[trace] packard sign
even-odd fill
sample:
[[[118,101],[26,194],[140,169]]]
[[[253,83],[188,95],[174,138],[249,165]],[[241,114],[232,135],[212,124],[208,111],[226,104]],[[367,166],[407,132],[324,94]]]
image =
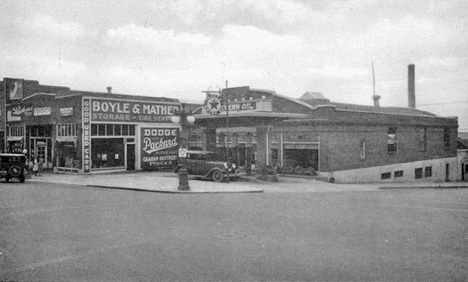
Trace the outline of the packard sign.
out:
[[[91,102],[91,121],[96,122],[118,122],[147,123],[170,122],[170,117],[179,111],[179,105],[175,104],[156,103],[112,100],[92,99]]]
[[[145,170],[155,170],[160,167],[171,167],[178,158],[178,142],[179,128],[141,128],[141,168]]]
[[[18,105],[10,105],[8,108],[8,110],[11,114],[11,116],[31,116],[33,113],[33,109],[34,109],[32,104],[20,104]]]

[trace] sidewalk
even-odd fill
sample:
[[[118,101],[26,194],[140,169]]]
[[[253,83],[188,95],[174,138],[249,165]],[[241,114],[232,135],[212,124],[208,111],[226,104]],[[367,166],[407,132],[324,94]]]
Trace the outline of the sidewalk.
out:
[[[387,189],[439,189],[468,188],[468,182],[442,182],[438,183],[426,182],[386,183],[341,184],[324,182],[308,178],[300,178],[280,176],[277,183],[256,180],[255,176],[248,176],[244,175],[240,180],[227,182],[218,183],[211,181],[196,180],[192,177],[189,178],[190,191],[181,191],[177,189],[179,181],[178,176],[171,172],[124,172],[122,173],[81,175],[44,173],[41,177],[33,177],[25,182],[42,182],[47,183],[70,184],[92,187],[146,191],[164,193],[259,193],[263,192],[268,193],[296,193],[319,192],[341,192],[364,191],[381,191]]]
[[[184,191],[178,190],[179,180],[178,175],[172,172],[132,172],[130,173],[125,172],[121,173],[83,175],[46,173],[39,177],[33,176],[25,182],[37,182],[78,185],[83,186],[103,188],[119,189],[167,193],[262,193],[263,189],[249,185],[244,181],[215,183],[211,181],[200,181],[189,178],[189,182],[190,190]]]

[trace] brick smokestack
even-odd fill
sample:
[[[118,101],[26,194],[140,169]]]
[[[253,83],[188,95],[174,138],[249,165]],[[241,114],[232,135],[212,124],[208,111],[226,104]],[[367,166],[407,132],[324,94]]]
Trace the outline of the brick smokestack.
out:
[[[410,64],[409,66],[408,64],[408,107],[411,108],[416,108],[415,93],[415,66],[414,64]]]
[[[110,86],[107,87],[107,92],[108,94],[112,94],[112,87]]]

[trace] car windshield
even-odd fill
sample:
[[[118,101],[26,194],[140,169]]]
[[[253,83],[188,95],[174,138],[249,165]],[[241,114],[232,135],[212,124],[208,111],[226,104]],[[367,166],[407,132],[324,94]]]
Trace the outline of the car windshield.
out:
[[[12,163],[23,162],[25,161],[25,157],[23,156],[17,156],[8,155],[4,156],[0,156],[0,161],[4,163],[8,163],[8,162]]]

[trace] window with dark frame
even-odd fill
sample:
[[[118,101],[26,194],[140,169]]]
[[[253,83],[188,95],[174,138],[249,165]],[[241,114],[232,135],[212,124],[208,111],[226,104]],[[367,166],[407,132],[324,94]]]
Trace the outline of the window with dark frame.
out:
[[[131,125],[109,124],[92,124],[91,127],[91,135],[94,136],[134,136],[135,134],[135,125]]]
[[[426,151],[427,149],[427,129],[425,128],[420,128],[419,131],[419,151]]]
[[[91,135],[93,136],[97,136],[98,134],[98,125],[96,124],[92,124],[91,127]]]
[[[73,124],[57,124],[57,136],[63,137],[64,136],[77,136],[77,130],[78,126],[79,125],[71,123]]]
[[[103,124],[98,124],[98,136],[105,136],[106,134],[106,128],[105,126],[107,125]]]
[[[422,173],[423,169],[421,168],[416,168],[415,171],[415,179],[421,179],[422,177]]]
[[[110,124],[107,124],[106,127],[106,135],[109,136],[114,136],[114,125]]]
[[[366,139],[361,139],[360,142],[360,159],[363,160],[366,158]]]
[[[387,172],[389,173],[382,173],[381,175],[381,179],[383,180],[392,178],[391,177],[391,172]]]
[[[389,127],[388,130],[388,153],[396,153],[397,151],[397,128],[395,127]]]
[[[450,149],[451,145],[451,138],[450,133],[451,135],[450,128],[444,128],[444,149]]]
[[[432,166],[428,166],[430,167],[425,167],[425,177],[432,177]]]
[[[394,175],[395,178],[402,177],[403,177],[403,173],[404,175],[403,171],[396,171],[395,170]]]

